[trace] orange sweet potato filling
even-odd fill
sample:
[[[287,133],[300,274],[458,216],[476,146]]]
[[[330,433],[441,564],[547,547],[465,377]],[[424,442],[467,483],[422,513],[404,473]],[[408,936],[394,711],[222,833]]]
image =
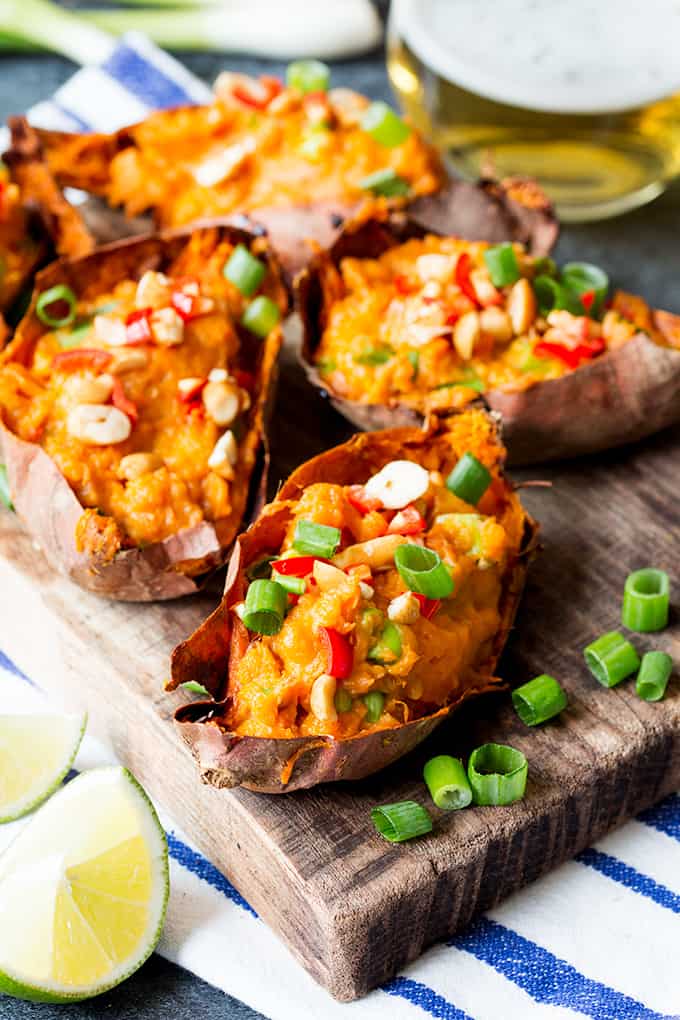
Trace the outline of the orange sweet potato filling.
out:
[[[182,341],[169,347],[153,340],[139,345],[110,346],[100,334],[99,320],[120,326],[139,308],[138,281],[123,278],[109,292],[78,299],[76,319],[68,328],[45,330],[34,346],[28,362],[11,359],[11,347],[0,370],[0,408],[5,424],[22,439],[40,444],[58,466],[86,510],[78,524],[76,539],[81,549],[111,558],[120,547],[156,542],[204,520],[213,522],[230,515],[232,486],[240,473],[250,472],[255,451],[241,442],[246,424],[253,378],[238,372],[239,338],[234,324],[243,313],[247,301],[222,273],[233,246],[225,240],[206,254],[196,235],[171,267],[166,269],[166,292],[187,291],[195,299],[196,316],[182,323]],[[239,412],[232,426],[237,442],[237,460],[212,469],[207,462],[225,428],[213,419],[199,392],[191,400],[182,400],[179,380],[194,379],[203,384],[212,371],[221,369],[238,396]],[[96,446],[72,432],[70,413],[79,404],[117,403],[131,418],[130,435],[123,441]],[[59,365],[59,355],[83,349],[108,352],[110,362],[91,366]],[[107,381],[119,391],[106,396]],[[267,276],[261,292],[272,289]],[[162,296],[156,306],[169,304]]]
[[[224,724],[238,734],[283,738],[319,734],[346,737],[372,729],[388,729],[433,712],[457,698],[488,665],[500,627],[504,578],[522,543],[524,516],[518,499],[498,470],[498,451],[484,415],[472,411],[458,430],[454,443],[425,452],[418,461],[431,474],[428,489],[414,505],[425,521],[425,530],[415,535],[396,537],[397,542],[422,542],[439,554],[455,580],[453,596],[443,599],[429,620],[420,610],[409,622],[397,622],[401,651],[395,662],[377,662],[369,655],[388,619],[388,607],[408,589],[391,558],[379,567],[372,553],[347,553],[370,539],[396,541],[388,530],[398,511],[382,509],[360,512],[355,505],[356,488],[321,481],[307,487],[298,501],[291,505],[291,519],[282,548],[271,553],[296,555],[292,545],[297,520],[307,520],[341,529],[342,540],[333,561],[341,566],[349,559],[362,561],[327,579],[314,573],[307,578],[305,594],[293,599],[280,631],[273,636],[250,635],[249,645],[230,676],[230,707]],[[445,479],[464,450],[470,450],[491,470],[492,482],[476,508],[462,501],[445,486]],[[325,695],[314,687],[329,668],[328,652],[319,630],[330,627],[345,637],[353,649],[351,675],[326,686]],[[385,698],[378,719],[370,720],[364,695],[379,691]]]
[[[32,237],[29,230],[29,219],[27,211],[22,203],[20,190],[17,184],[10,181],[7,170],[3,168],[0,172],[0,310],[7,309],[14,299],[25,282],[28,274],[36,266],[41,254],[41,243]],[[4,336],[4,330],[0,339],[0,344]]]
[[[558,378],[606,351],[622,345],[641,330],[661,344],[680,346],[680,318],[666,313],[653,313],[641,298],[618,291],[601,319],[555,310],[542,318],[531,282],[536,275],[546,271],[516,243],[514,247],[522,278],[511,286],[495,288],[482,256],[489,244],[429,236],[395,246],[376,259],[343,258],[337,271],[329,266],[328,289],[338,296],[331,302],[322,339],[314,355],[317,366],[333,392],[347,399],[368,403],[386,404],[397,401],[424,411],[464,405],[478,393],[490,390],[522,391],[543,380]],[[461,286],[458,269],[462,258],[467,261],[466,283]],[[541,345],[546,343],[568,353],[562,359]],[[664,333],[658,316],[666,316]]]

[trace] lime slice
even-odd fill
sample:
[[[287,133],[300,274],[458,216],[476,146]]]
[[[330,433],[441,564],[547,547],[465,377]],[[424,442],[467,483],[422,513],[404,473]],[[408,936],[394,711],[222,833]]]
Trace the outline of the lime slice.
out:
[[[12,821],[32,810],[58,788],[75,759],[86,725],[86,715],[31,714],[27,715],[0,715],[0,823]]]
[[[66,785],[34,815],[0,859],[0,991],[32,1001],[60,1002],[84,999],[110,989],[138,969],[159,942],[169,891],[167,843],[163,829],[146,794],[128,771],[120,767],[107,767],[84,773]]]

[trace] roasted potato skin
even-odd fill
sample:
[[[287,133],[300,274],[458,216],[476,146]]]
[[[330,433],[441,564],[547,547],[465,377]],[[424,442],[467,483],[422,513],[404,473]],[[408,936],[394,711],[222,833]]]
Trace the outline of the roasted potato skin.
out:
[[[650,310],[650,327],[667,346],[657,343],[642,329],[630,340],[557,379],[541,381],[521,392],[490,390],[483,395],[488,408],[502,415],[509,465],[536,463],[586,454],[637,441],[680,420],[680,317],[665,311]],[[412,237],[422,237],[427,231],[442,234],[461,233],[443,220],[414,221],[411,208],[405,213],[389,213],[385,217],[350,221],[332,246],[318,253],[296,280],[296,302],[303,326],[299,358],[310,382],[328,396],[334,407],[360,429],[369,430],[420,424],[424,418],[413,407],[394,401],[388,404],[370,404],[349,400],[331,391],[314,364],[314,353],[320,341],[337,288],[335,268],[345,256],[372,258]],[[545,241],[554,240],[541,217],[535,223],[539,245],[532,248],[535,254],[546,252]],[[421,200],[430,210],[438,195]]]
[[[538,547],[538,524],[523,513],[523,537],[519,554],[508,565],[500,610],[501,619],[492,654],[475,685],[465,690],[461,698],[432,714],[388,730],[379,730],[339,740],[329,736],[279,739],[237,735],[226,731],[215,719],[228,703],[230,661],[240,657],[249,641],[248,632],[228,608],[243,599],[247,567],[278,546],[290,521],[290,501],[298,499],[303,489],[320,480],[344,484],[361,483],[390,460],[425,449],[447,430],[447,419],[431,419],[426,428],[403,428],[355,435],[347,442],[323,453],[300,466],[282,486],[275,501],[269,504],[251,527],[239,537],[232,553],[222,603],[191,637],[176,648],[172,657],[172,678],[168,686],[170,690],[189,680],[198,681],[210,691],[214,700],[193,702],[178,709],[175,717],[178,730],[197,760],[204,782],[219,787],[242,786],[263,793],[284,793],[331,781],[360,779],[384,768],[417,746],[466,699],[504,686],[494,671],[515,617],[530,560]],[[499,466],[505,451],[498,440]]]
[[[248,476],[242,478],[230,515],[213,523],[206,521],[143,547],[124,548],[111,559],[105,552],[84,552],[77,549],[76,528],[85,510],[55,463],[40,445],[19,439],[0,419],[0,458],[5,463],[13,505],[52,566],[84,588],[109,598],[125,601],[151,601],[169,599],[197,592],[208,574],[223,564],[244,519],[256,514],[264,503],[268,460],[266,427],[274,396],[278,355],[283,338],[278,325],[263,341],[242,329],[242,344],[250,344],[257,363],[256,391],[248,419],[246,442],[254,465]],[[0,364],[28,359],[36,341],[46,329],[36,315],[37,294],[59,283],[67,284],[75,293],[105,293],[118,279],[139,278],[146,269],[164,270],[199,232],[207,246],[223,239],[249,244],[255,235],[232,225],[219,222],[104,245],[89,255],[54,262],[38,276],[33,300],[13,339],[0,358]],[[282,312],[287,308],[288,298],[276,260],[269,249],[262,256],[267,261]]]

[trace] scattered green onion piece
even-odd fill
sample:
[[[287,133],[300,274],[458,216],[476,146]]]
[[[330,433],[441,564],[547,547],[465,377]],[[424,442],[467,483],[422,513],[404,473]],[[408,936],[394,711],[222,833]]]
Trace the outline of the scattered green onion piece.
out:
[[[288,593],[281,585],[271,580],[263,579],[254,580],[249,586],[246,595],[244,613],[242,619],[244,624],[248,630],[267,635],[274,635],[281,629],[288,604]]]
[[[395,353],[393,348],[387,345],[378,347],[374,346],[370,346],[364,349],[362,353],[354,358],[355,363],[367,365],[381,365],[391,360]]]
[[[384,626],[376,641],[369,649],[367,653],[367,659],[385,665],[393,664],[400,658],[402,651],[402,638],[400,628],[391,621],[387,621]]]
[[[365,717],[365,721],[372,723],[377,723],[382,714],[385,700],[385,696],[382,692],[376,691],[372,691],[363,696],[362,700],[367,710]]]
[[[360,621],[362,626],[373,634],[377,631],[378,627],[382,627],[384,619],[384,614],[376,607],[368,607],[361,612]]]
[[[298,520],[294,532],[293,545],[294,549],[301,553],[330,559],[335,553],[340,543],[341,537],[340,529],[306,520]]]
[[[339,687],[336,691],[334,702],[336,711],[340,713],[344,713],[351,710],[353,705],[353,699],[347,690],[343,687]]]
[[[389,841],[395,843],[405,841],[430,832],[432,828],[432,821],[426,809],[415,801],[403,801],[393,804],[380,806],[371,810],[371,817],[377,832]]]
[[[520,269],[512,243],[507,242],[485,250],[483,256],[493,284],[497,287],[507,286],[517,281],[520,277]]]
[[[488,488],[492,481],[491,473],[475,456],[468,452],[463,455],[449,475],[446,481],[446,486],[452,493],[465,502],[476,506]]]
[[[606,298],[609,287],[609,280],[607,274],[597,266],[584,262],[572,262],[564,265],[560,273],[562,282],[568,289],[578,295],[594,290],[595,298],[591,310],[591,314],[598,314]]]
[[[556,679],[549,675],[543,674],[535,678],[511,692],[513,705],[522,722],[529,726],[536,726],[559,714],[567,705],[567,695]]]
[[[431,796],[436,806],[445,811],[461,809],[466,807],[472,802],[472,790],[461,760],[447,755],[439,755],[431,759],[425,764],[423,774]]]
[[[668,573],[654,568],[644,568],[628,575],[625,583],[622,610],[622,622],[625,627],[636,632],[654,632],[663,629],[668,623],[670,587]]]
[[[437,552],[426,547],[410,543],[406,543],[397,547],[394,557],[395,564],[399,573],[409,590],[432,599],[442,599],[452,595],[454,588],[454,583],[449,571]]]
[[[311,92],[326,92],[329,86],[331,73],[330,68],[325,63],[312,59],[293,61],[288,65],[286,73],[286,81],[288,86],[299,90],[304,94]]]
[[[391,148],[402,144],[411,135],[411,129],[388,104],[382,101],[374,101],[366,110],[361,121],[361,126],[375,141],[384,146]]]
[[[92,320],[88,318],[74,324],[70,330],[57,334],[59,345],[62,349],[68,349],[81,346],[91,330],[93,325]]]
[[[305,578],[279,574],[278,572],[272,571],[271,579],[282,586],[289,593],[300,595],[305,594],[307,583]]]
[[[359,187],[375,194],[387,197],[407,196],[410,191],[410,183],[391,168],[387,168],[375,172],[365,177],[358,182]]]
[[[261,337],[267,336],[280,320],[280,310],[274,301],[264,295],[259,295],[247,307],[241,321],[248,330]]]
[[[639,697],[647,701],[657,701],[663,698],[673,667],[673,660],[669,654],[659,651],[650,651],[643,656],[640,669],[636,681],[636,691]]]
[[[266,578],[270,577],[270,564],[278,557],[268,556],[254,563],[246,569],[246,576],[249,581]]]
[[[579,296],[568,287],[549,276],[541,275],[535,278],[533,282],[533,288],[537,298],[541,315],[546,315],[553,310],[566,310],[577,316],[583,315],[583,308]]]
[[[420,356],[418,351],[412,351],[414,350],[408,352],[407,357],[412,369],[412,381],[414,381],[418,378],[419,370]]]
[[[556,276],[558,271],[556,262],[548,256],[535,258],[532,263],[535,276],[545,275],[550,276]]]
[[[36,304],[36,315],[43,324],[55,329],[69,326],[74,320],[76,315],[77,299],[73,291],[67,286],[63,284],[58,284],[41,293],[38,297]],[[60,302],[65,303],[68,307],[67,313],[59,318],[49,314],[49,307]]]
[[[468,764],[468,777],[473,793],[474,803],[480,805],[509,805],[523,798],[525,791],[528,772],[528,764],[525,755],[520,751],[507,745],[492,743],[486,743],[472,752]]]
[[[637,671],[640,665],[640,660],[638,654],[633,645],[618,632],[613,631],[603,635],[584,649],[584,658],[589,669],[598,682],[604,686],[609,688],[613,687]]]
[[[190,680],[180,684],[180,687],[192,693],[211,698],[212,696],[205,686],[196,681]]]
[[[320,373],[324,375],[330,374],[336,370],[337,366],[335,359],[328,358],[330,359],[322,359],[317,362],[317,367]]]
[[[0,464],[0,501],[8,510],[14,510],[14,507],[11,498],[6,466],[4,464]]]
[[[252,255],[245,245],[238,244],[223,268],[223,275],[246,297],[251,297],[260,286],[266,274],[266,265],[261,261]]]

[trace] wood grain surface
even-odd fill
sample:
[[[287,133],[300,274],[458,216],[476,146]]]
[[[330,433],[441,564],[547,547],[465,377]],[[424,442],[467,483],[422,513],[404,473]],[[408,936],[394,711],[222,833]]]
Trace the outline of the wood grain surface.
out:
[[[680,428],[628,449],[520,474],[553,482],[552,488],[527,489],[523,495],[530,510],[542,523],[544,550],[532,567],[524,600],[499,673],[514,685],[546,671],[562,680],[571,702],[558,722],[530,731],[513,714],[507,694],[488,696],[464,709],[411,756],[369,780],[278,797],[206,788],[168,718],[184,694],[164,694],[170,649],[193,629],[217,601],[213,593],[163,605],[110,604],[51,572],[12,514],[0,515],[0,581],[3,645],[9,652],[45,641],[56,628],[66,668],[45,669],[37,679],[55,693],[89,709],[92,730],[108,739],[141,781],[288,945],[294,955],[337,999],[351,1000],[393,975],[431,943],[456,931],[474,916],[574,854],[624,820],[680,786],[680,686],[674,676],[665,702],[649,705],[637,698],[631,682],[609,692],[595,683],[583,666],[582,647],[604,631],[618,626],[622,586],[628,571],[650,563],[680,577]],[[523,749],[531,765],[526,800],[509,808],[477,808],[445,815],[430,805],[420,777],[424,760],[438,751],[462,755],[489,738]],[[347,437],[349,428],[304,381],[289,347],[285,355],[272,436],[272,487],[303,459]],[[436,820],[433,834],[410,844],[391,846],[374,833],[369,814],[372,805],[408,798],[428,803]],[[634,639],[641,651],[658,646],[680,659],[680,627],[676,611],[666,632]]]

